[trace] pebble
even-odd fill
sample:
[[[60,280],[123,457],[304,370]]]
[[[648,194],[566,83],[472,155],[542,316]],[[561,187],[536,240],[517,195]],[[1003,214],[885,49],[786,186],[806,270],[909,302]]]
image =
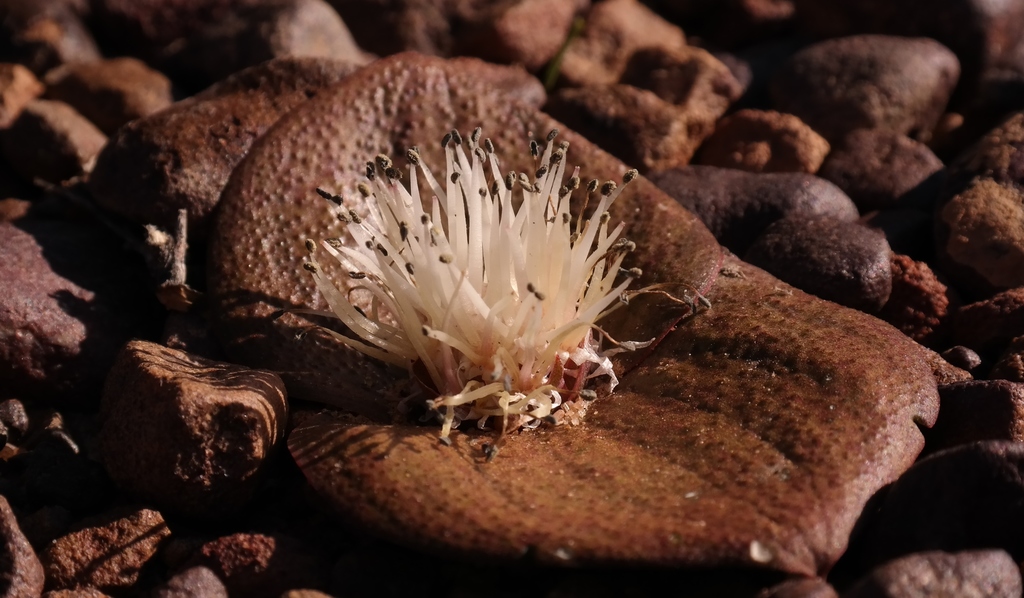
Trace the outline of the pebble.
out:
[[[159,512],[144,508],[120,507],[80,522],[73,531],[53,541],[39,556],[46,572],[47,588],[56,590],[89,587],[105,592],[124,592],[138,581],[141,570],[156,554],[160,546],[172,533]]]
[[[121,488],[164,509],[199,517],[219,518],[235,513],[247,503],[278,442],[283,438],[288,413],[284,385],[276,374],[205,359],[138,339],[126,344],[110,371],[101,406],[102,427],[99,440],[101,456],[109,474]]]
[[[29,425],[30,421],[24,405],[19,399],[5,399],[0,404],[0,420],[7,432],[9,441],[17,442],[26,435],[29,429]]]
[[[928,596],[948,596],[1000,598],[1018,598],[1022,592],[1021,573],[1017,564],[1004,550],[970,550],[952,553],[933,551],[911,554],[888,562],[875,568],[842,594],[844,598],[922,598]]]
[[[726,64],[704,49],[688,46],[680,49],[649,48],[636,51],[632,56],[621,79],[622,83],[649,90],[667,102],[691,110],[702,110],[719,117],[742,95],[743,87]]]
[[[18,522],[6,498],[0,494],[0,593],[6,598],[27,598],[39,596],[44,588],[44,570],[31,545],[19,527]]]
[[[1024,287],[1019,287],[995,295],[987,299],[963,306],[956,313],[953,324],[953,338],[955,342],[973,349],[983,356],[994,356],[1000,354],[1013,338],[1024,335]]]
[[[277,534],[238,533],[221,537],[204,544],[189,562],[188,567],[203,566],[213,571],[223,582],[229,595],[256,598],[278,598],[284,592],[294,589],[326,589],[330,578],[330,560],[309,545],[289,536]]]
[[[152,598],[228,598],[228,592],[224,585],[213,571],[206,567],[196,566],[184,570],[176,574],[162,586],[152,592]]]
[[[935,453],[919,461],[895,481],[878,502],[877,508],[865,515],[860,534],[850,548],[848,559],[865,567],[872,567],[894,558],[925,550],[957,551],[983,547],[1006,550],[1018,562],[1024,558],[1024,539],[1019,532],[1024,524],[1024,512],[1020,508],[1024,495],[1024,442],[994,440],[964,444]]]
[[[940,386],[940,415],[934,427],[926,432],[926,448],[930,452],[984,440],[1003,440],[1024,442],[1024,384],[1002,380],[972,380]]]
[[[590,0],[519,0],[511,3],[493,3],[482,10],[456,37],[454,44],[457,53],[477,56],[487,61],[506,64],[521,64],[528,70],[536,72],[553,58],[563,45],[572,25],[574,18],[582,9],[589,7]]]
[[[98,405],[101,386],[118,350],[129,338],[145,335],[152,326],[155,303],[141,282],[147,278],[140,260],[125,251],[121,242],[102,230],[82,223],[39,220],[23,218],[16,224],[0,223],[0,253],[6,257],[0,263],[0,329],[11,332],[0,339],[0,387],[21,398],[83,406]]]
[[[926,263],[915,261],[908,256],[895,254],[892,257],[892,290],[888,300],[877,316],[888,322],[919,343],[934,349],[943,347],[948,334],[953,312],[957,306],[952,304],[948,287],[941,282]]]
[[[752,172],[799,172],[813,174],[818,171],[830,149],[829,143],[795,116],[772,111],[744,109],[724,118],[718,122],[715,131],[701,146],[696,164],[737,169]]]
[[[979,367],[982,363],[982,359],[976,352],[969,348],[960,345],[956,345],[942,352],[941,355],[947,362],[957,367],[967,371],[972,371]]]
[[[355,70],[358,64],[324,59],[286,58],[271,61],[236,74],[210,88],[159,113],[133,122],[120,129],[100,155],[87,184],[99,206],[141,224],[154,224],[166,230],[173,230],[179,209],[187,209],[189,216],[188,228],[191,241],[203,241],[211,224],[211,215],[231,172],[253,144],[280,116]]]
[[[846,192],[862,212],[907,208],[930,209],[937,199],[944,174],[944,164],[927,146],[902,134],[882,129],[860,129],[847,134],[834,146],[818,172],[818,176],[830,180]]]
[[[697,215],[722,244],[738,255],[742,255],[750,245],[770,224],[784,217],[801,217],[824,216],[837,220],[854,221],[858,216],[856,208],[850,199],[836,186],[815,176],[799,173],[781,173],[759,174],[707,166],[690,166],[649,174],[650,180],[690,211]]]
[[[19,63],[27,67],[37,75],[41,75],[52,68],[68,62],[97,60],[101,56],[95,42],[71,2],[63,0],[6,0],[0,4],[0,56],[0,62]]]
[[[15,121],[23,108],[30,102],[43,93],[45,88],[30,70],[20,64],[0,63],[0,129],[7,128]]]
[[[994,379],[1005,380],[1020,383],[1024,383],[1024,336],[1013,338],[1002,355],[994,365],[989,373],[989,378]]]
[[[837,141],[856,128],[879,128],[927,141],[943,112],[957,82],[960,70],[956,55],[940,44],[927,38],[905,38],[876,35],[859,35],[818,42],[796,53],[775,75],[771,83],[771,93],[776,109],[796,116],[830,141]]]
[[[680,167],[687,164],[701,143],[714,129],[716,118],[721,115],[707,106],[689,105],[682,107],[668,103],[652,92],[623,84],[563,88],[551,96],[544,109],[555,118],[610,152],[625,163],[644,173]]]
[[[96,156],[107,142],[107,137],[94,125],[70,106],[62,102],[37,99],[25,105],[19,116],[7,129],[0,132],[3,156],[19,175],[28,180],[39,178],[52,183],[58,183],[89,171]]]
[[[820,578],[798,578],[784,581],[764,590],[758,594],[756,598],[838,598],[839,594],[828,582]]]
[[[804,31],[818,38],[836,37],[865,32],[881,32],[896,36],[923,36],[936,40],[955,52],[963,66],[963,88],[968,95],[974,90],[981,75],[1005,61],[1015,50],[1015,45],[1006,40],[1020,40],[1024,34],[1024,6],[1016,2],[994,2],[990,0],[934,0],[926,7],[910,2],[887,3],[884,10],[879,10],[879,5],[861,0],[838,0],[827,2],[816,0],[793,0]]]
[[[632,55],[640,49],[655,48],[686,51],[686,37],[679,27],[668,22],[637,0],[607,0],[602,2],[596,2],[585,18],[586,26],[582,34],[569,45],[564,55],[560,70],[560,79],[570,86],[610,85],[619,82]]]
[[[46,98],[63,102],[71,106],[107,135],[112,135],[125,123],[160,111],[173,103],[171,83],[167,77],[135,58],[122,57],[88,62],[81,62],[64,65],[48,72],[43,79],[46,84]]]
[[[333,59],[361,64],[367,61],[339,14],[325,0],[288,0],[237,6],[229,15],[215,21],[210,21],[164,52],[160,61],[162,67],[189,88],[201,89],[245,68],[252,67],[276,58],[314,58]]]
[[[827,300],[870,313],[876,312],[886,304],[892,290],[891,251],[883,234],[856,223],[846,222],[825,217],[805,218],[786,217],[771,224],[745,252],[745,261],[762,268],[793,286]]]

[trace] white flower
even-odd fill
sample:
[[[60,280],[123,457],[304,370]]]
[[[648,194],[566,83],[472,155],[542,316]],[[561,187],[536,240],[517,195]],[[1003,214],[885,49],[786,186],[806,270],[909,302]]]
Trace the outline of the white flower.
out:
[[[316,244],[307,240],[311,260],[305,264],[334,314],[350,329],[351,337],[331,332],[343,344],[385,362],[425,370],[438,396],[427,405],[443,414],[442,441],[461,420],[501,418],[503,430],[536,426],[543,420],[578,422],[594,392],[584,387],[590,377],[608,375],[612,389],[617,382],[610,360],[601,350],[596,323],[617,305],[638,269],[621,270],[621,262],[636,245],[619,237],[624,225],[610,227],[608,209],[622,189],[613,182],[590,181],[576,218],[570,214],[570,198],[581,187],[578,166],[564,185],[568,142],[553,146],[558,131],[550,132],[545,146],[530,142],[537,169],[533,178],[523,173],[503,173],[490,139],[479,148],[480,128],[465,142],[454,129],[442,142],[446,158],[446,176],[439,182],[413,149],[408,151],[409,187],[390,158],[381,155],[367,165],[367,182],[359,185],[360,193],[369,200],[369,216],[362,218],[344,207],[342,198],[318,189],[346,225],[355,245],[327,238],[321,246],[374,297],[367,313],[351,304],[346,294],[328,280],[312,255]],[[597,201],[593,218],[582,218],[588,203]],[[638,175],[631,169],[622,179],[626,184]],[[421,198],[421,185],[430,195],[425,205]]]

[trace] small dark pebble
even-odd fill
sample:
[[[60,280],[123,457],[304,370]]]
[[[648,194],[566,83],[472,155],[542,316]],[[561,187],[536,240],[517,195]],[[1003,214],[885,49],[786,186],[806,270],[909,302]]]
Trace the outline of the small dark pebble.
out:
[[[982,360],[978,353],[967,347],[960,345],[956,345],[942,352],[941,355],[947,362],[957,367],[967,371],[973,371],[982,364]]]

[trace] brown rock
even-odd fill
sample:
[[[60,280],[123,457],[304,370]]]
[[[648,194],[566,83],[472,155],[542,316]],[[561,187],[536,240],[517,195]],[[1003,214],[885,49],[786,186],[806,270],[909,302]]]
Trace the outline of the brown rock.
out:
[[[652,92],[625,85],[563,88],[554,94],[545,106],[545,111],[609,151],[618,158],[643,173],[679,167],[687,164],[704,138],[713,131],[715,120],[719,114],[696,107],[681,108],[664,101]]]
[[[29,180],[40,178],[50,182],[57,183],[89,171],[93,160],[107,142],[107,137],[90,122],[71,107],[61,102],[46,100],[34,100],[24,107],[17,120],[7,129],[0,133],[4,157],[21,176]]]
[[[187,38],[170,46],[160,61],[163,67],[193,87],[202,88],[241,70],[277,58],[324,58],[359,64],[365,63],[366,59],[336,11],[325,0],[270,0],[258,4],[238,6],[228,14],[189,34]]]
[[[1003,354],[995,364],[989,374],[990,379],[1008,380],[1013,382],[1024,383],[1024,336],[1020,336],[1012,340]]]
[[[43,590],[45,581],[43,568],[32,547],[20,529],[16,518],[6,498],[0,495],[0,591],[5,598],[31,598],[39,596]]]
[[[154,302],[138,281],[145,280],[143,267],[138,258],[124,251],[122,243],[101,231],[81,224],[23,218],[15,224],[0,222],[0,251],[6,258],[0,262],[0,328],[8,332],[0,342],[0,387],[18,396],[86,405],[97,403],[104,377],[119,349],[129,338],[145,335],[152,320]]]
[[[1,63],[0,68],[0,129],[10,126],[17,118],[24,106],[43,93],[44,87],[31,71],[19,64]]]
[[[263,4],[266,0],[182,0],[169,3],[163,0],[97,0],[90,3],[92,9],[91,24],[110,49],[117,53],[151,58],[173,41],[185,38],[207,25],[221,21],[238,8]]]
[[[28,215],[32,206],[32,202],[20,199],[9,198],[7,199],[0,199],[0,222],[12,222]]]
[[[43,594],[43,598],[110,598],[108,595],[94,588],[87,588],[66,589],[62,590],[49,591]]]
[[[977,178],[963,191],[944,204],[937,212],[937,251],[944,270],[958,283],[965,294],[977,296],[993,289],[998,290],[1024,286],[1024,194],[1014,184],[1001,184],[989,178]]]
[[[690,109],[703,109],[720,116],[741,96],[742,86],[729,68],[717,58],[701,48],[687,46],[679,49],[657,48],[641,49],[634,53],[628,63],[621,82],[652,91],[667,102]]]
[[[838,598],[838,593],[828,582],[821,578],[790,579],[766,589],[757,595],[757,598]]]
[[[121,125],[164,109],[172,103],[171,83],[163,74],[150,68],[138,59],[123,57],[92,62],[66,64],[47,73],[44,79],[47,86],[46,98],[61,101],[71,106],[88,119],[107,135],[113,135]]]
[[[796,53],[772,79],[771,92],[777,109],[795,115],[830,141],[837,141],[852,130],[863,128],[879,128],[927,140],[943,112],[959,76],[959,64],[955,55],[937,42],[923,38],[902,38],[874,35],[861,35],[819,42]]]
[[[851,197],[863,213],[873,210],[911,207],[929,209],[937,199],[943,172],[943,163],[927,146],[904,135],[881,129],[862,129],[851,132],[835,145],[819,170],[818,175],[838,185]]]
[[[1015,337],[1024,335],[1024,287],[1018,287],[998,294],[988,299],[963,306],[958,310],[953,323],[954,340],[958,343],[974,349],[983,355],[996,355],[1002,352],[1008,343]]]
[[[985,441],[961,445],[935,453],[919,461],[896,481],[879,501],[878,508],[867,515],[862,523],[861,534],[845,559],[864,567],[872,567],[896,557],[926,550],[953,552],[973,549],[981,546],[1001,548],[1009,552],[1014,561],[1019,562],[1024,554],[1024,538],[1019,531],[1024,528],[1024,513],[1019,508],[1024,496],[1024,443],[1011,441]]]
[[[99,157],[88,184],[97,202],[105,208],[140,223],[151,223],[172,231],[179,209],[187,209],[189,214],[189,232],[192,239],[203,240],[209,227],[209,218],[234,167],[246,154],[253,143],[284,113],[343,78],[357,68],[355,63],[320,59],[286,59],[272,61],[239,73],[198,95],[176,104],[168,110],[131,123],[119,130]]]
[[[152,598],[228,598],[228,593],[224,585],[213,571],[206,567],[198,566],[186,569],[177,574],[161,587],[156,589],[152,594]]]
[[[647,48],[657,48],[665,50],[686,50],[686,41],[682,30],[663,19],[637,0],[607,0],[595,4],[586,17],[586,27],[582,35],[571,43],[564,56],[561,66],[560,75],[567,84],[577,86],[608,85],[618,82],[634,52]]]
[[[942,352],[941,355],[949,364],[966,371],[972,371],[982,364],[981,358],[974,350],[960,345],[956,345]],[[940,382],[940,385],[948,382]]]
[[[948,176],[943,189],[943,199],[948,199],[965,189],[979,178],[988,179],[1001,184],[1018,184],[1024,180],[1024,112],[1019,112],[1009,116],[997,127],[991,130],[949,165]]]
[[[284,385],[276,374],[208,360],[144,341],[132,341],[124,348],[110,372],[101,407],[104,422],[99,441],[103,461],[113,480],[126,490],[164,508],[194,516],[217,517],[235,512],[249,500],[261,473],[282,435],[288,418]]]
[[[894,254],[892,258],[892,289],[889,299],[879,313],[879,317],[893,325],[911,338],[922,344],[933,348],[942,346],[947,335],[953,309],[951,303],[948,288],[940,282],[926,263],[913,261],[909,256]]]
[[[204,544],[192,560],[190,566],[204,566],[213,571],[223,582],[230,596],[246,596],[254,598],[277,598],[283,593],[294,588],[325,589],[329,578],[330,563],[322,555],[303,543],[289,536],[240,533],[222,537]]]
[[[953,553],[935,551],[912,554],[889,562],[874,569],[843,594],[843,598],[913,598],[929,596],[982,596],[994,598],[1015,598],[1022,593],[1021,574],[1016,562],[1003,550],[976,550]]]
[[[772,111],[751,110],[742,110],[719,121],[713,134],[707,138],[701,148],[698,158],[700,164],[757,172],[803,172],[811,174],[816,172],[829,152],[829,143],[795,116]]]
[[[41,75],[47,71],[66,62],[99,60],[100,55],[95,42],[70,3],[63,0],[4,0],[0,5],[0,62],[22,63],[37,75]]]
[[[24,405],[20,400],[12,398],[4,400],[0,403],[0,421],[8,432],[8,438],[16,442],[20,440],[28,431],[29,427],[29,420],[27,412]]]
[[[134,585],[138,579],[142,567],[153,558],[163,540],[172,534],[160,513],[146,509],[121,508],[83,521],[78,529],[54,541],[40,556],[46,572],[48,589],[72,589],[85,586],[108,592],[122,591]]]
[[[464,32],[455,42],[460,54],[474,55],[491,62],[520,64],[530,71],[538,70],[554,57],[566,39],[575,15],[581,10],[589,7],[590,0],[519,0],[512,2],[484,3],[482,13],[475,18],[473,23],[463,27]]]
[[[808,218],[789,217],[776,221],[763,232],[744,254],[745,261],[764,269],[789,284],[827,300],[870,313],[876,312],[885,305],[891,295],[893,274],[891,250],[882,234],[859,224],[820,217]]]
[[[811,175],[796,173],[774,173],[757,175],[741,171],[704,166],[691,166],[686,168],[664,171],[650,175],[651,181],[700,218],[722,244],[738,255],[744,253],[750,245],[770,224],[784,217],[802,217],[825,216],[836,220],[853,221],[857,219],[857,210],[851,200],[835,185]]]
[[[927,448],[931,452],[983,440],[1006,440],[1018,442],[1024,441],[1024,385],[1001,380],[972,380],[939,387],[941,405],[939,417],[934,427],[927,432]]]
[[[1024,6],[1015,2],[992,2],[988,0],[934,0],[927,5],[905,2],[842,0],[823,2],[816,0],[794,0],[798,16],[808,31],[820,38],[838,37],[865,32],[882,33],[898,36],[921,36],[935,39],[956,53],[963,66],[964,86],[968,96],[974,91],[980,76],[1006,60],[1016,50],[1013,41],[1024,37]]]

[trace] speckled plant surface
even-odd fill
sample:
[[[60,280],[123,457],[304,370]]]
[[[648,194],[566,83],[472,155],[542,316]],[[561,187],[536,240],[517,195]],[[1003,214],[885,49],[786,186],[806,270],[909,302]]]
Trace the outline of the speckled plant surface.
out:
[[[427,162],[439,163],[439,138],[449,129],[483,127],[505,153],[558,126],[573,148],[570,160],[591,178],[619,179],[628,168],[534,108],[543,92],[511,70],[469,60],[448,61],[404,53],[374,63],[282,119],[254,147],[225,190],[210,253],[209,279],[218,333],[233,360],[281,371],[292,397],[320,401],[363,416],[360,420],[326,414],[302,421],[291,434],[289,448],[311,485],[345,521],[413,547],[488,560],[528,559],[567,564],[746,565],[809,575],[827,571],[842,553],[867,498],[910,466],[924,444],[918,425],[931,425],[938,411],[937,391],[925,350],[880,321],[809,296],[730,256],[692,215],[640,177],[623,192],[611,213],[638,247],[626,265],[643,268],[641,284],[676,283],[701,290],[713,305],[692,315],[688,308],[656,296],[638,298],[606,322],[613,336],[634,339],[661,338],[656,347],[615,357],[623,382],[612,395],[599,397],[582,426],[558,426],[509,436],[499,456],[488,464],[480,447],[490,436],[455,431],[451,448],[437,443],[437,427],[412,425],[394,414],[395,392],[407,373],[375,363],[311,328],[311,321],[294,314],[271,318],[279,309],[325,307],[301,269],[305,238],[340,234],[340,227],[313,191],[319,185],[353,199],[367,160],[380,153],[399,155],[416,144]],[[526,169],[528,153],[513,168]]]

